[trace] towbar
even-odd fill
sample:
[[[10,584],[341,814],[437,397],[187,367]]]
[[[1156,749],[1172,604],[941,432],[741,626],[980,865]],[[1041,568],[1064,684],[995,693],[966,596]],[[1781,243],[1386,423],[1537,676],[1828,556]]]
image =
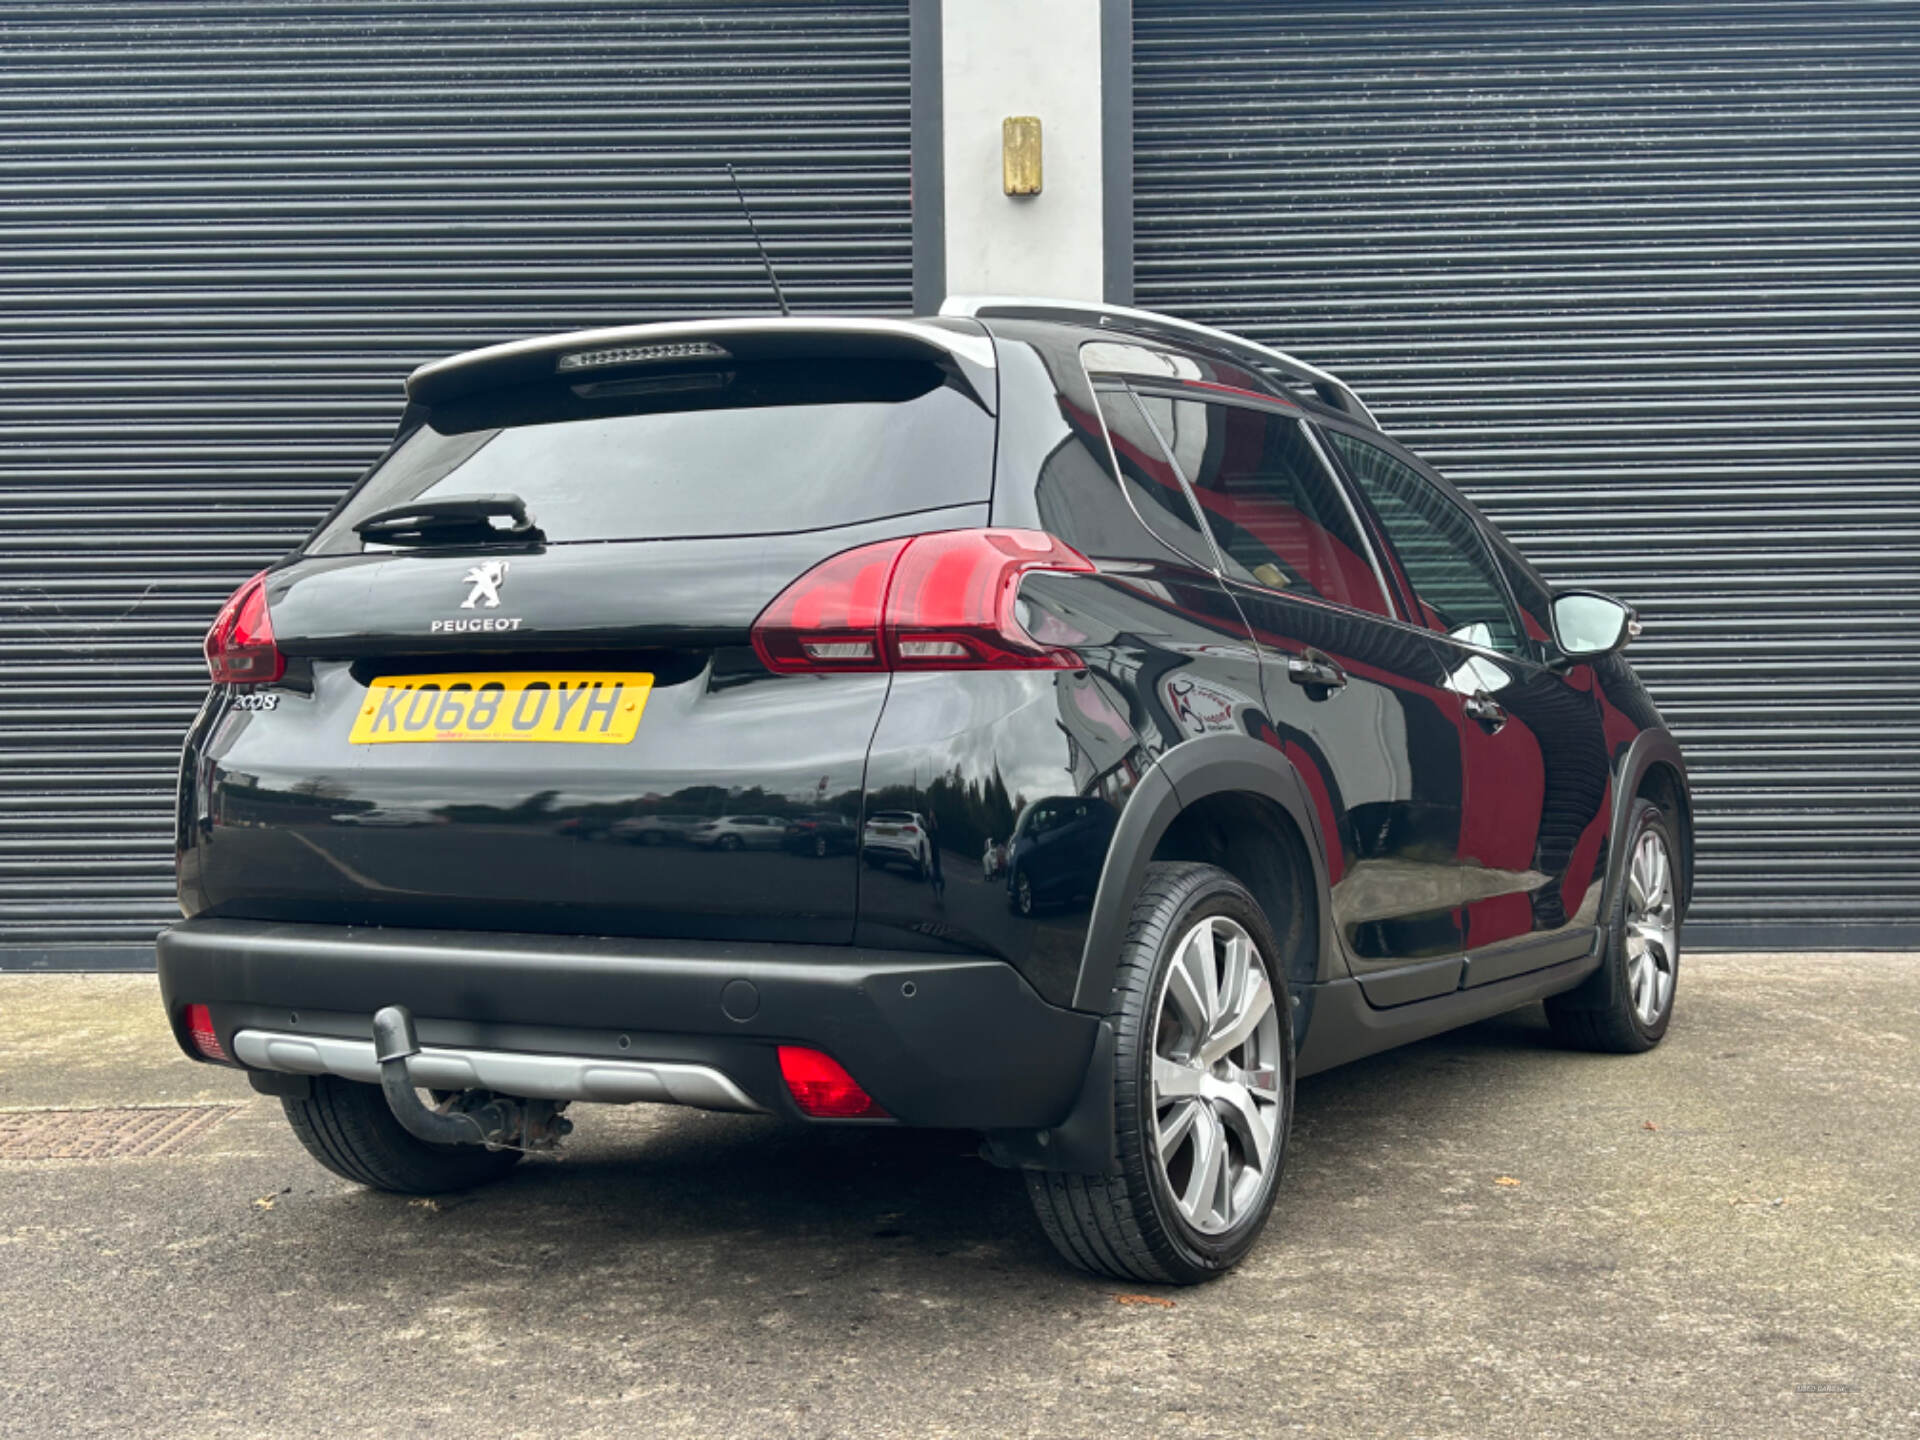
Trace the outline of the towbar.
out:
[[[494,1099],[474,1109],[437,1110],[424,1105],[415,1088],[406,1062],[421,1051],[411,1014],[403,1005],[380,1008],[373,1017],[373,1037],[384,1096],[395,1118],[409,1133],[432,1145],[478,1144],[497,1147],[509,1142],[521,1127],[512,1111],[519,1107]]]

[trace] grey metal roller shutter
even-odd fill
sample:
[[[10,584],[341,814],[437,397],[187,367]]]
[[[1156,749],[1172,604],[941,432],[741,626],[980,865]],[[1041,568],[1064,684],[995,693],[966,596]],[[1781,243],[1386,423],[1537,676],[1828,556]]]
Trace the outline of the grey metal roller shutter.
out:
[[[1135,0],[1137,302],[1240,330],[1326,365],[1353,383],[1391,430],[1450,475],[1553,577],[1603,585],[1642,606],[1649,627],[1632,656],[1688,750],[1697,792],[1700,863],[1690,936],[1698,943],[1805,947],[1920,943],[1920,209],[1920,7],[1847,1],[1428,4]]]
[[[792,303],[805,309],[904,310],[910,305],[907,0],[648,0],[647,4],[490,0],[13,3],[0,15],[0,966],[151,963],[150,938],[173,910],[170,817],[178,745],[205,687],[198,637],[229,590],[293,543],[379,449],[400,412],[400,378],[420,360],[526,332],[768,305],[766,282],[721,165],[736,164]]]

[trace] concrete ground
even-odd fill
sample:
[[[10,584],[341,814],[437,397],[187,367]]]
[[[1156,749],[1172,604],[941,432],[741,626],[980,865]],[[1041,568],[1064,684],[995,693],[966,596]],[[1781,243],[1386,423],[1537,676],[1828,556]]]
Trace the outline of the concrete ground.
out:
[[[766,1121],[646,1108],[585,1110],[563,1159],[532,1161],[495,1188],[431,1203],[376,1195],[335,1180],[306,1159],[278,1112],[231,1073],[190,1064],[173,1053],[149,978],[0,975],[0,1110],[214,1101],[237,1107],[177,1153],[150,1159],[0,1162],[0,1436],[763,1436],[1622,1436],[1916,1435],[1920,1416],[1920,958],[1889,955],[1690,958],[1671,1035],[1653,1055],[1622,1060],[1554,1050],[1537,1007],[1301,1083],[1292,1158],[1273,1226],[1240,1272],[1201,1290],[1145,1292],[1065,1270],[1032,1223],[1018,1178],[985,1166],[962,1135],[787,1132]]]

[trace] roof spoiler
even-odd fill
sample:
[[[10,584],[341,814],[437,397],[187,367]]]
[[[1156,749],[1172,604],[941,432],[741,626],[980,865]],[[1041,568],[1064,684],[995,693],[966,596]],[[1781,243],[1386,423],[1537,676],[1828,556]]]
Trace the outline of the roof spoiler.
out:
[[[1200,347],[1233,358],[1248,368],[1276,373],[1295,383],[1311,387],[1321,401],[1379,430],[1378,422],[1350,386],[1333,375],[1292,356],[1225,331],[1159,313],[1097,302],[1036,297],[959,295],[948,298],[939,310],[942,317],[1071,320],[1124,335]]]
[[[994,411],[996,395],[994,343],[978,326],[960,322],[824,317],[802,318],[769,317],[681,321],[586,330],[519,340],[462,353],[418,367],[406,380],[409,401],[431,406],[481,391],[544,381],[563,375],[701,359],[765,360],[841,356],[912,359],[935,362],[963,383],[987,411]]]

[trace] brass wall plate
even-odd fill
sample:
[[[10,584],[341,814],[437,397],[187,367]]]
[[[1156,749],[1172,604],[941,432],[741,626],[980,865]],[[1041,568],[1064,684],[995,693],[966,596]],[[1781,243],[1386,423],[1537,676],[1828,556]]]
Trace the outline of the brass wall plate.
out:
[[[1041,122],[1038,116],[1010,116],[1003,120],[1003,191],[1008,196],[1038,195],[1042,188],[1042,139]]]

